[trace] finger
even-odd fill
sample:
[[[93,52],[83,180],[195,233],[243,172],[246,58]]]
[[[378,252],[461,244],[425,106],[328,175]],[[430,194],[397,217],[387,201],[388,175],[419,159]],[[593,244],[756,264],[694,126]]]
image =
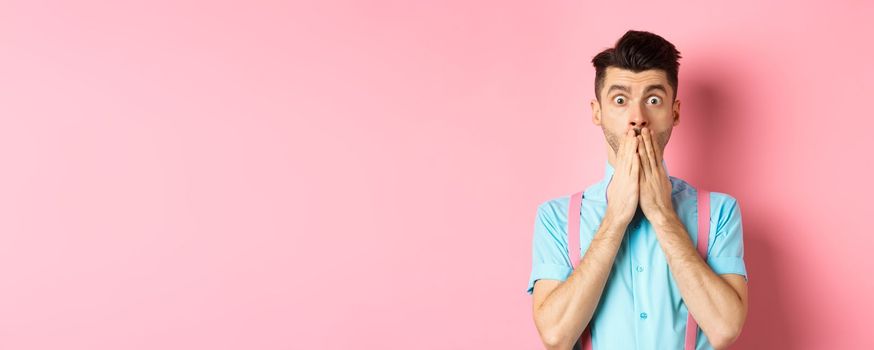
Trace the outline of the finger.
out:
[[[628,167],[628,163],[627,150],[630,146],[630,141],[628,131],[622,137],[621,146],[617,154],[618,160],[618,169],[622,169],[623,171],[627,171]]]
[[[617,167],[620,165],[627,146],[627,132],[626,134],[619,138],[619,145],[617,149],[616,150],[617,163]]]
[[[646,152],[646,156],[650,167],[650,172],[654,174],[659,173],[659,163],[656,162],[655,152],[652,141],[651,129],[645,127],[642,135],[644,140],[644,144]]]
[[[661,145],[658,139],[656,138],[655,142],[653,142],[655,151],[656,159],[658,163],[661,170],[665,170],[662,166],[663,162],[663,150]]]
[[[632,141],[634,141],[634,131],[630,130],[627,130],[629,131],[625,133],[625,140],[626,146],[631,146]],[[628,147],[625,148],[625,153],[628,153]]]
[[[639,168],[638,173],[638,177],[639,191],[645,189],[646,178],[644,168],[642,157],[638,157],[638,163],[637,161]]]
[[[628,161],[627,168],[629,175],[634,175],[633,166],[633,161],[637,156],[636,151],[639,146],[639,141],[632,130],[629,134],[629,146],[626,152],[625,156],[627,161]]]
[[[626,137],[624,134],[623,136],[619,137],[619,145],[615,152],[615,160],[614,169],[618,170],[622,168],[624,163],[623,157],[624,151],[627,146]]]
[[[650,160],[647,156],[645,142],[640,141],[638,144],[637,152],[640,158],[644,176],[647,178],[650,176],[650,168],[651,170]],[[637,137],[643,139],[642,135]]]
[[[646,167],[644,163],[645,161],[645,157],[636,154],[638,159],[639,171],[638,179],[639,189],[639,194],[646,189],[646,170],[645,172]]]

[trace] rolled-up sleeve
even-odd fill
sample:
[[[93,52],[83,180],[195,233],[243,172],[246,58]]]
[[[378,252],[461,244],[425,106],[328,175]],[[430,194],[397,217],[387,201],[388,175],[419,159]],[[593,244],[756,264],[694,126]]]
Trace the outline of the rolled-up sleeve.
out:
[[[748,280],[747,272],[744,260],[743,226],[740,207],[736,199],[727,194],[716,192],[711,192],[711,219],[716,216],[717,220],[711,220],[711,232],[716,232],[710,236],[710,243],[708,251],[708,264],[716,274],[737,274],[742,275]],[[715,221],[715,229],[712,226]]]
[[[565,223],[566,219],[560,220],[566,215],[561,215],[561,206],[555,201],[547,201],[538,206],[534,225],[532,245],[532,266],[527,291],[529,295],[533,294],[534,285],[537,280],[542,279],[558,280],[562,281],[566,280],[573,270],[567,257],[567,244]]]

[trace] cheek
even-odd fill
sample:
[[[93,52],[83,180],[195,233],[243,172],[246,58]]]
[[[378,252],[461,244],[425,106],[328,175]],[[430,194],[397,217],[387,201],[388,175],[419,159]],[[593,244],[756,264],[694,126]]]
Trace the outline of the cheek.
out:
[[[656,109],[652,109],[650,112],[650,118],[654,128],[665,130],[673,126],[673,115],[671,110],[667,108],[660,108]]]
[[[625,117],[626,109],[612,108],[608,107],[602,111],[602,115],[604,116],[605,122],[615,125],[615,124],[619,124],[619,125],[623,124],[626,119]]]
[[[671,116],[672,114],[672,110],[669,105],[662,105],[658,106],[652,106],[650,109],[651,113],[655,116],[659,116],[661,118],[667,118]]]

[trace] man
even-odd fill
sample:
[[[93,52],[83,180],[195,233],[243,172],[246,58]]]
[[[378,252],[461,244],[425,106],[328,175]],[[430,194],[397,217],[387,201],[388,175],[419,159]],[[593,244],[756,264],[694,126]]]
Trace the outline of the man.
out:
[[[681,179],[671,176],[662,157],[673,128],[679,125],[680,101],[676,99],[680,52],[664,38],[649,32],[629,31],[610,48],[596,55],[591,61],[596,69],[595,99],[591,101],[593,123],[602,128],[608,146],[605,178],[585,189],[582,202],[580,230],[580,261],[575,269],[568,263],[567,232],[569,195],[549,200],[538,205],[533,241],[533,262],[527,292],[533,295],[533,314],[536,327],[545,346],[550,349],[571,349],[591,322],[591,339],[595,349],[684,349],[687,316],[691,313],[699,328],[693,342],[696,349],[722,349],[733,343],[740,333],[747,314],[747,276],[743,255],[741,213],[736,199],[725,193],[710,192],[710,234],[706,261],[698,252],[695,245],[698,221],[697,189]]]

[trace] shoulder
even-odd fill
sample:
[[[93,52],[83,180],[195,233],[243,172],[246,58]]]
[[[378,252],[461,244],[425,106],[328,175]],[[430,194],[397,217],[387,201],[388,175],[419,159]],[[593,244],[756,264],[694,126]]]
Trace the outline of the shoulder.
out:
[[[711,207],[728,208],[734,207],[738,205],[737,199],[729,194],[723,192],[711,191],[710,193]]]
[[[737,199],[729,194],[722,192],[710,191],[711,211],[718,213],[722,217],[740,214],[739,213],[740,207]]]
[[[728,228],[734,228],[739,229],[741,226],[741,213],[739,204],[737,199],[729,194],[722,192],[710,191],[710,200],[711,224],[715,225],[715,230],[718,234],[725,231]]]
[[[723,192],[711,191],[710,194],[710,200],[711,212],[717,214],[721,217],[730,215],[735,214],[734,212],[739,210],[739,205],[737,199],[729,194]]]
[[[550,198],[542,201],[537,204],[536,213],[536,229],[548,231],[554,235],[563,235],[566,230],[568,219],[568,212],[571,194],[566,194],[559,196]]]
[[[537,214],[538,218],[555,221],[558,219],[566,219],[566,213],[569,206],[570,198],[570,194],[559,196],[544,200],[537,204]]]

